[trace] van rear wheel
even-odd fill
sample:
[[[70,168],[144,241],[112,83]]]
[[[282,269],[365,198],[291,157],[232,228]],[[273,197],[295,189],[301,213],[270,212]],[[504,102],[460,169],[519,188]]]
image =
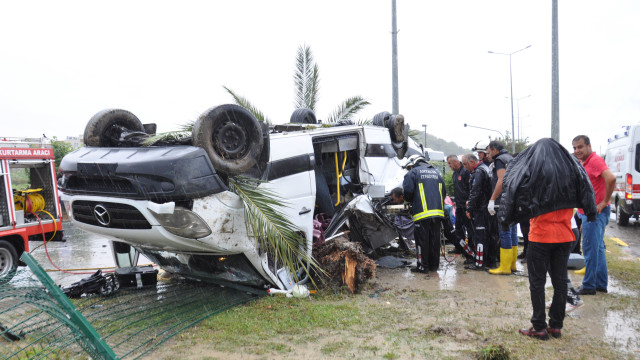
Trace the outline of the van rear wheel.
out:
[[[15,274],[18,264],[18,258],[16,250],[12,244],[4,240],[0,240],[0,282],[7,282],[12,279]]]
[[[629,222],[630,215],[624,212],[620,203],[621,202],[616,202],[616,223],[621,226],[627,226]]]
[[[210,109],[201,115],[193,127],[193,144],[202,148],[206,151],[215,170],[229,176],[238,175],[248,170],[259,162],[265,141],[262,128],[257,119],[246,109],[237,105],[225,104]]]
[[[123,136],[126,137],[146,135],[144,127],[142,123],[135,115],[128,111],[120,109],[106,109],[97,113],[90,119],[85,128],[83,140],[86,146],[95,147],[117,147],[122,145]]]

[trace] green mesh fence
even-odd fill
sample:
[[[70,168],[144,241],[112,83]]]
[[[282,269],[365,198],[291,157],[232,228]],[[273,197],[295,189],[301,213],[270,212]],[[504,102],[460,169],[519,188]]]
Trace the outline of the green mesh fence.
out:
[[[147,354],[181,331],[221,311],[257,298],[261,292],[250,289],[225,287],[204,283],[173,280],[159,281],[157,285],[135,289],[120,289],[115,294],[107,296],[96,295],[70,301],[32,259],[36,268],[26,261],[30,268],[25,269],[11,282],[0,283],[0,359],[73,359],[77,358],[108,359],[135,359]]]

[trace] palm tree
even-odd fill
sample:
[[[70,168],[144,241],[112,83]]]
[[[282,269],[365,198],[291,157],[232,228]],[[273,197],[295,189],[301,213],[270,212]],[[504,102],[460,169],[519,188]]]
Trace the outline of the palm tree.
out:
[[[296,59],[296,69],[294,73],[294,83],[296,91],[294,102],[295,109],[306,108],[316,111],[316,107],[319,97],[320,82],[318,65],[315,63],[310,46],[305,45],[298,48]],[[331,113],[326,118],[326,123],[334,123],[340,120],[351,120],[353,116],[370,103],[360,96],[353,96],[344,101]],[[265,115],[254,106],[245,98],[239,95],[228,87],[224,86],[224,88],[234,99],[235,103],[248,109],[260,121],[265,121],[270,124],[271,122],[267,119]]]

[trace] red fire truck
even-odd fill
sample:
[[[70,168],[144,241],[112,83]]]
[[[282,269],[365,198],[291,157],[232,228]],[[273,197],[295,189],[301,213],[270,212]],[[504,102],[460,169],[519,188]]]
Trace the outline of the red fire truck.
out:
[[[62,211],[58,195],[53,149],[50,144],[37,144],[38,148],[31,148],[32,144],[16,141],[9,141],[2,139],[0,143],[0,281],[9,281],[15,274],[16,267],[23,264],[18,260],[22,253],[29,250],[29,240],[43,240],[62,239]]]

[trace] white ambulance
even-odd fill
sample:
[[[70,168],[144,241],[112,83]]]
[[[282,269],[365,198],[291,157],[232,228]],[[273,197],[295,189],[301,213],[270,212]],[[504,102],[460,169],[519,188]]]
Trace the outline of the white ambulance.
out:
[[[616,184],[611,199],[612,204],[615,205],[616,213],[616,220],[619,225],[626,226],[630,218],[634,216],[637,221],[640,214],[640,123],[622,127],[621,130],[612,137],[608,139],[608,144],[605,159],[607,165],[616,177]]]

